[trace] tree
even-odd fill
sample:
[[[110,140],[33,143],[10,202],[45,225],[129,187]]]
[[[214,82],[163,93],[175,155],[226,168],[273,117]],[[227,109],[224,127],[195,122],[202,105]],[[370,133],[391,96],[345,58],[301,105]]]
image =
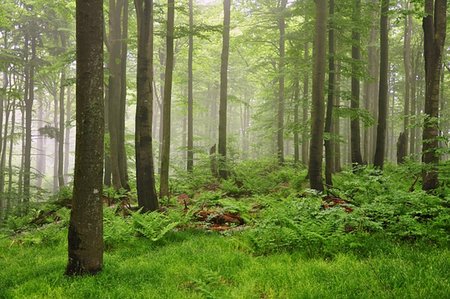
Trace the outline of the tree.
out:
[[[124,110],[125,103],[123,98],[126,93],[126,85],[123,79],[124,75],[122,66],[127,58],[122,55],[122,46],[127,41],[122,41],[123,37],[122,30],[122,18],[125,19],[124,12],[125,0],[109,0],[109,38],[108,42],[109,58],[108,66],[109,70],[108,91],[108,95],[107,99],[108,103],[108,127],[110,143],[109,148],[110,159],[109,164],[112,176],[112,184],[116,190],[127,187],[126,176],[122,163],[123,157],[120,155],[126,155],[122,147],[124,147],[124,128],[123,124],[125,115]]]
[[[384,163],[385,151],[386,137],[387,115],[388,93],[388,79],[389,63],[388,56],[389,52],[388,35],[389,31],[388,26],[389,0],[382,0],[381,5],[380,28],[380,73],[379,88],[378,111],[378,119],[377,130],[376,147],[374,161],[374,166],[383,169]]]
[[[439,133],[439,105],[440,83],[442,68],[442,60],[446,34],[447,16],[446,18],[447,6],[447,0],[425,0],[425,16],[423,19],[424,43],[425,73],[425,81],[426,85],[425,92],[425,111],[426,117],[423,130],[423,152],[422,161],[428,166],[423,173],[423,189],[428,191],[436,189],[439,184],[437,166],[439,162],[439,155],[438,151],[439,143],[438,139]]]
[[[311,128],[310,159],[309,162],[309,178],[311,188],[320,191],[324,191],[322,173],[323,145],[324,119],[324,89],[326,62],[326,47],[327,15],[327,0],[316,0],[316,6],[315,36],[313,53],[314,55],[313,82],[312,95]]]
[[[188,65],[188,112],[187,125],[188,129],[187,138],[187,171],[192,173],[193,167],[194,154],[193,149],[193,53],[194,49],[193,32],[194,19],[193,12],[193,0],[189,0],[189,36]]]
[[[285,13],[287,2],[287,0],[281,0],[280,7],[280,14],[278,19],[279,39],[279,57],[278,70],[279,74],[278,78],[279,82],[278,101],[277,126],[277,151],[278,159],[279,163],[284,163],[284,127],[285,93],[285,34],[286,28]]]
[[[103,257],[103,215],[102,198],[103,154],[104,122],[103,86],[103,1],[97,0],[76,0],[76,7],[77,48],[76,55],[77,60],[76,111],[77,132],[73,198],[68,234],[68,264],[66,270],[67,275],[95,274],[102,269]]]
[[[325,132],[329,135],[325,142],[325,157],[326,163],[325,172],[326,184],[332,187],[332,174],[334,170],[334,145],[332,133],[333,115],[333,107],[335,100],[335,81],[336,83],[335,74],[335,45],[334,22],[334,11],[335,9],[334,0],[329,0],[329,41],[328,39],[329,47],[328,59],[329,65],[328,95],[327,104],[326,116],[325,125]]]
[[[352,97],[351,102],[351,107],[355,114],[359,110],[360,106],[360,89],[359,72],[360,52],[360,44],[361,40],[358,26],[360,25],[361,11],[361,0],[354,0],[353,12],[352,47],[352,67],[351,90]],[[352,117],[351,122],[351,159],[353,165],[363,164],[361,152],[360,127],[359,117]]]
[[[163,109],[163,131],[161,159],[161,171],[160,194],[161,198],[169,196],[169,173],[171,130],[171,110],[172,84],[174,61],[174,23],[175,5],[174,0],[168,0],[167,22],[166,43],[166,53],[165,76],[164,86]]]
[[[231,0],[223,0],[224,13],[222,47],[221,61],[220,84],[220,95],[219,118],[219,138],[218,143],[219,165],[219,175],[222,179],[226,179],[228,176],[228,172],[226,167],[227,145],[227,105],[228,71],[229,50],[230,34],[230,22]]]
[[[138,203],[143,212],[158,210],[158,201],[155,184],[152,142],[152,124],[153,102],[153,54],[153,0],[134,0],[136,10],[138,33],[137,84],[136,123],[135,141],[136,163],[136,176]]]

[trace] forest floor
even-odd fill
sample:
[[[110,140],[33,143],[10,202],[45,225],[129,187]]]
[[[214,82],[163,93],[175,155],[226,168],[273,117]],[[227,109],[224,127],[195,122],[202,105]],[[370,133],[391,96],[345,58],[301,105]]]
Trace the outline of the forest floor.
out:
[[[118,207],[105,207],[105,250],[103,271],[95,276],[70,278],[63,275],[67,259],[67,232],[68,208],[45,214],[56,206],[36,208],[25,217],[10,217],[0,234],[0,298],[450,298],[449,191],[446,187],[437,195],[427,195],[417,188],[413,192],[415,166],[391,167],[382,175],[371,170],[363,170],[358,174],[344,172],[335,178],[336,188],[327,196],[320,196],[305,188],[305,171],[294,167],[279,167],[267,162],[236,169],[234,180],[215,184],[210,178],[197,176],[196,181],[183,178],[173,181],[174,198],[166,205],[164,213],[117,215]]]

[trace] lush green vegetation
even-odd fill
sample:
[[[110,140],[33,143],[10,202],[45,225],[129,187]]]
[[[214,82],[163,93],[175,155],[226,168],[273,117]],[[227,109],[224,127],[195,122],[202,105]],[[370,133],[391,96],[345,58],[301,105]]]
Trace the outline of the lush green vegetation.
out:
[[[134,194],[126,194],[107,199],[114,204],[104,210],[105,245],[104,271],[93,277],[68,278],[62,275],[67,261],[67,244],[66,240],[69,211],[63,199],[71,196],[67,191],[61,192],[59,198],[45,207],[31,209],[27,216],[9,216],[0,238],[0,297],[13,298],[226,298],[384,298],[446,298],[450,292],[450,191],[444,187],[434,195],[424,193],[419,186],[414,185],[415,176],[421,169],[414,164],[386,168],[383,174],[368,168],[360,169],[358,173],[344,171],[335,177],[335,188],[325,197],[305,188],[307,170],[291,166],[280,166],[274,161],[249,161],[234,167],[232,179],[219,183],[209,176],[207,171],[198,167],[190,177],[179,176],[172,186],[175,197],[163,203],[162,212],[143,214],[132,212],[126,205],[134,203]]]

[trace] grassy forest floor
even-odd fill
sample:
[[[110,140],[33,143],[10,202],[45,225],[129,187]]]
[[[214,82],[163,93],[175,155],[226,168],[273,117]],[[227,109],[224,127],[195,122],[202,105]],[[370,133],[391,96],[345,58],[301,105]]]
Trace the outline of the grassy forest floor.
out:
[[[400,167],[388,167],[383,174],[369,168],[357,172],[345,171],[335,177],[335,187],[324,197],[306,188],[306,170],[290,166],[280,167],[271,161],[252,161],[235,167],[232,179],[219,184],[208,175],[206,163],[191,176],[179,175],[172,183],[173,198],[164,204],[162,213],[141,214],[130,212],[126,207],[134,198],[114,196],[110,190],[105,190],[105,197],[114,205],[105,208],[104,235],[105,243],[104,270],[96,276],[69,279],[63,275],[67,261],[66,228],[69,217],[66,199],[70,197],[68,192],[63,192],[50,203],[32,208],[26,216],[10,216],[0,232],[0,298],[450,298],[450,189],[444,186],[433,196],[420,191],[420,182],[414,183],[421,167],[413,163]]]

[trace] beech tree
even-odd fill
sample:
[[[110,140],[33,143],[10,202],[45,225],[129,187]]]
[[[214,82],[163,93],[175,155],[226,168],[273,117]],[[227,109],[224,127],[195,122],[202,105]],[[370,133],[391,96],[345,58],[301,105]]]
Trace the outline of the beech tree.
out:
[[[382,0],[381,3],[380,28],[380,73],[379,88],[378,111],[378,118],[377,131],[376,146],[374,162],[374,166],[383,169],[384,164],[386,139],[387,113],[388,91],[388,77],[389,67],[388,52],[389,48],[388,33],[389,32],[388,25],[389,0]]]
[[[77,61],[76,110],[77,132],[74,183],[72,205],[68,234],[68,264],[66,270],[67,275],[95,274],[102,269],[103,257],[103,217],[102,194],[104,120],[103,83],[103,1],[97,0],[76,0],[76,7],[76,57]]]
[[[221,69],[220,76],[220,97],[219,120],[219,136],[218,145],[219,167],[219,175],[222,179],[226,179],[228,176],[228,171],[226,167],[227,145],[227,108],[228,96],[227,92],[228,88],[228,68],[229,54],[230,32],[230,22],[231,0],[223,0],[224,15],[222,39]]]
[[[311,139],[310,148],[309,171],[309,179],[311,188],[320,191],[324,191],[322,173],[324,118],[324,89],[326,65],[326,42],[327,20],[327,0],[316,0],[316,14],[315,29],[314,48],[313,52],[314,58],[312,97],[311,126]]]
[[[439,143],[438,139],[439,133],[439,110],[440,90],[442,66],[442,60],[446,35],[447,17],[447,0],[425,0],[425,16],[423,19],[424,43],[425,73],[425,110],[426,118],[424,123],[423,136],[423,153],[422,160],[427,166],[423,173],[423,189],[428,191],[436,189],[439,185],[438,176],[437,165],[439,161],[439,152],[438,154]]]
[[[172,86],[173,82],[172,82],[174,62],[174,23],[175,5],[174,0],[168,0],[167,22],[166,43],[166,52],[165,75],[164,87],[163,106],[163,113],[162,117],[163,121],[162,142],[161,153],[161,171],[160,196],[161,198],[169,196],[169,174],[170,152],[171,130],[171,118]]]
[[[143,212],[157,210],[159,205],[155,186],[154,167],[152,143],[152,125],[153,103],[153,87],[152,83],[153,77],[153,0],[134,0],[136,10],[138,34],[137,83],[136,123],[135,140],[136,166],[136,176],[138,203]]]

